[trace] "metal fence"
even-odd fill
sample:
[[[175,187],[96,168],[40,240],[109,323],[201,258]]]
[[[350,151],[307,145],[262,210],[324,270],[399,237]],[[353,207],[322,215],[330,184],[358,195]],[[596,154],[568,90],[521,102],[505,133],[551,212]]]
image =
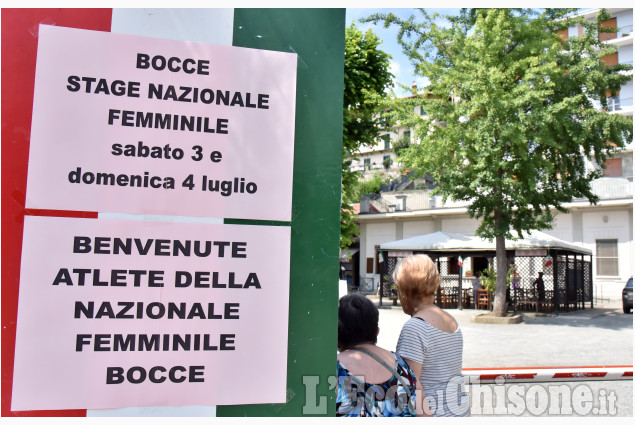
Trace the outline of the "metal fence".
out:
[[[509,297],[514,308],[521,311],[542,311],[546,312],[584,309],[589,302],[592,307],[592,283],[590,269],[591,265],[590,261],[585,261],[580,254],[569,253],[548,257],[512,257],[507,260],[514,263],[514,269],[510,277]],[[538,272],[543,272],[543,285],[537,284]]]
[[[508,310],[548,312],[577,310],[593,306],[593,286],[591,268],[591,256],[568,251],[551,250],[550,255],[538,256],[527,256],[515,255],[515,251],[508,252],[508,263],[509,271],[507,279],[508,285],[506,296]],[[475,303],[472,288],[473,277],[463,276],[463,271],[458,264],[458,253],[441,253],[425,252],[434,260],[440,275],[440,284],[434,303],[445,308],[475,308]],[[392,274],[400,258],[386,256],[387,260],[383,262],[380,272],[380,305],[383,305],[385,297],[392,300],[398,297],[392,279]],[[481,268],[473,271],[480,272],[490,265],[496,270],[495,254],[491,252],[461,253],[461,257],[482,257]],[[537,278],[543,273],[541,285]]]

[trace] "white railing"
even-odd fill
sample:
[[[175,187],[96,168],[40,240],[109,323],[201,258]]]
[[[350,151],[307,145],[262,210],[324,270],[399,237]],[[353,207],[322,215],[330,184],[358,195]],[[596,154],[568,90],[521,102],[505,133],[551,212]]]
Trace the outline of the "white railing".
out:
[[[591,185],[593,193],[597,195],[601,199],[608,199],[627,198],[633,196],[633,182],[626,178],[616,177],[602,177],[592,182]]]
[[[633,31],[633,25],[627,25],[629,26],[625,26],[618,28],[616,33],[617,37],[617,38],[626,37],[631,35]]]
[[[448,200],[444,203],[440,195],[430,196],[429,190],[408,190],[397,192],[383,192],[375,199],[370,200],[369,204],[373,206],[375,210],[381,213],[385,213],[411,211],[415,211],[439,208],[448,208],[465,207],[469,205],[469,202],[463,201],[456,201]],[[405,196],[405,203],[402,201]]]

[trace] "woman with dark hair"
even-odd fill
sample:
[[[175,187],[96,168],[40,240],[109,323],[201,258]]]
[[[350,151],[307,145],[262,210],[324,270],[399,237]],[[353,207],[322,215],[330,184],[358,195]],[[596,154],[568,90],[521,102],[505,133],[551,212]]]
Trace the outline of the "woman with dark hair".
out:
[[[376,306],[364,296],[354,294],[342,297],[339,302],[338,325],[338,347],[340,351],[337,364],[338,382],[336,408],[336,416],[415,416],[415,388],[416,378],[409,366],[398,354],[390,352],[377,346],[379,312]]]
[[[400,260],[393,273],[393,280],[398,289],[398,295],[404,312],[412,317],[404,324],[397,344],[397,353],[403,357],[415,373],[417,380],[417,394],[427,415],[438,416],[470,416],[469,400],[465,390],[465,384],[462,372],[462,362],[463,340],[461,331],[455,319],[449,314],[434,304],[434,298],[440,283],[440,279],[436,264],[426,255],[412,255]]]

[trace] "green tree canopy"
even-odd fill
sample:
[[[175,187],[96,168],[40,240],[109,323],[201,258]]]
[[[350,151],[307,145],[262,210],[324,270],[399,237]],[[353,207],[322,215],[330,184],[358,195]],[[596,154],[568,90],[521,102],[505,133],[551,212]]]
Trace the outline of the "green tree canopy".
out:
[[[355,186],[353,191],[352,198],[355,203],[360,202],[360,199],[365,195],[380,194],[382,184],[388,183],[389,179],[384,175],[380,173],[375,173],[367,180],[360,179]]]
[[[406,150],[410,147],[412,143],[410,138],[404,136],[395,141],[392,146],[392,150],[395,155],[399,156],[402,152]]]
[[[370,29],[364,33],[354,23],[346,29],[345,42],[345,55],[343,113],[343,150],[342,173],[342,199],[340,245],[345,247],[351,244],[355,236],[359,234],[352,205],[355,195],[355,190],[359,177],[359,173],[350,170],[350,165],[359,152],[360,147],[366,145],[371,146],[376,143],[379,133],[378,120],[377,115],[379,111],[378,99],[382,97],[385,90],[392,86],[392,75],[389,71],[390,60],[391,56],[379,49],[381,41]]]
[[[620,72],[633,68],[629,65],[607,66],[601,58],[617,50],[599,41],[599,32],[612,31],[600,24],[609,17],[603,10],[594,22],[572,15],[572,9],[463,9],[458,16],[446,16],[449,26],[440,26],[436,15],[429,15],[421,9],[422,19],[401,20],[393,15],[375,15],[370,19],[399,27],[398,40],[419,74],[430,79],[424,94],[391,105],[397,118],[406,125],[414,126],[416,135],[421,141],[403,152],[398,159],[419,175],[430,174],[437,180],[437,190],[445,197],[468,202],[467,214],[482,221],[476,233],[496,241],[498,278],[494,310],[499,314],[504,314],[506,265],[505,238],[513,238],[512,229],[519,233],[549,228],[553,220],[551,208],[567,213],[563,204],[583,196],[596,203],[598,197],[591,191],[591,181],[601,173],[587,170],[587,160],[594,159],[600,166],[617,149],[632,141],[633,118],[610,113],[593,105],[593,99],[606,109],[607,98],[633,77]],[[579,25],[585,29],[583,35],[564,39],[558,32]],[[430,119],[423,119],[412,112],[415,105],[423,106]]]

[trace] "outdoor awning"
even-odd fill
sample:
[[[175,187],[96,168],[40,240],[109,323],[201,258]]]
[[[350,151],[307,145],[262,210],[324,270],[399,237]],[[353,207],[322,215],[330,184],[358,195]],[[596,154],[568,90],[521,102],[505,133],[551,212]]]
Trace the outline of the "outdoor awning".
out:
[[[489,241],[477,236],[468,236],[460,234],[439,231],[434,233],[413,237],[386,243],[380,245],[380,250],[429,251],[442,251],[457,252],[480,251],[495,251],[495,241]],[[567,242],[555,237],[539,231],[532,231],[523,238],[516,240],[506,240],[506,250],[544,249],[559,249],[571,251],[586,255],[591,255],[592,251],[586,248]]]
[[[444,251],[457,249],[473,244],[473,237],[463,235],[454,233],[443,232],[439,231],[434,233],[413,237],[386,243],[380,245],[380,249],[385,250],[425,251],[440,250]]]

